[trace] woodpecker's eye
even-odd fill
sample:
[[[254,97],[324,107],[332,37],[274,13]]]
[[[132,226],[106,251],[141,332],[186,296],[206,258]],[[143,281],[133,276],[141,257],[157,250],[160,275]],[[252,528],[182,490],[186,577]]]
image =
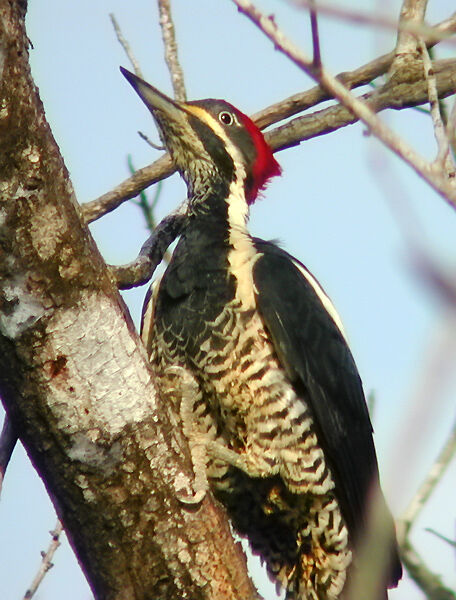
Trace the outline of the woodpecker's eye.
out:
[[[229,126],[233,124],[234,122],[234,117],[231,113],[226,111],[223,111],[219,113],[219,119],[222,124]]]

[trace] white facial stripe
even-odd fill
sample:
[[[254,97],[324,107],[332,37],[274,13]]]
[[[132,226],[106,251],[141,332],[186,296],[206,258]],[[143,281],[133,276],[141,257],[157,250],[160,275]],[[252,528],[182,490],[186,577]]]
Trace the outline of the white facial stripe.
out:
[[[293,260],[294,265],[296,266],[306,279],[312,287],[326,310],[338,328],[345,339],[347,341],[346,335],[341,319],[336,310],[330,299],[326,294],[318,282],[309,271],[308,271],[298,262]]]
[[[246,175],[242,155],[235,145],[232,143],[219,121],[204,109],[198,106],[190,105],[186,105],[186,110],[193,114],[203,122],[207,124],[216,135],[223,140],[226,150],[233,160],[235,169],[236,180],[240,180],[243,181]]]
[[[193,105],[185,105],[186,110],[194,115],[201,121],[205,123],[227,144],[231,144],[222,126],[217,119],[216,119],[205,109],[199,106]]]
[[[223,140],[226,150],[233,160],[235,171],[235,177],[230,186],[227,200],[228,208],[229,242],[232,248],[227,256],[230,264],[230,271],[236,279],[236,299],[240,301],[244,310],[253,309],[256,305],[253,280],[253,265],[260,255],[256,250],[246,227],[249,212],[249,208],[245,197],[244,182],[246,173],[241,153],[229,138],[219,121],[202,108],[194,105],[187,105],[186,108],[198,118],[207,124],[215,134]]]
[[[186,109],[208,125],[215,133],[219,137],[223,140],[226,150],[233,160],[235,171],[235,180],[231,183],[228,202],[228,213],[229,227],[232,229],[239,227],[244,228],[250,211],[245,197],[244,182],[246,175],[242,154],[229,138],[218,120],[201,107],[192,105],[186,105]]]

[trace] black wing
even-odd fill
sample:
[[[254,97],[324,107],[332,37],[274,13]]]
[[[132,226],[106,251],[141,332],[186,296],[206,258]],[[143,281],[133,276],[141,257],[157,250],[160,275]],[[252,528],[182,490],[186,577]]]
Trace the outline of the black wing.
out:
[[[336,492],[346,520],[352,534],[363,524],[368,494],[371,485],[378,480],[377,462],[372,436],[372,428],[367,409],[361,382],[354,360],[342,333],[332,316],[324,304],[326,297],[316,281],[297,260],[272,243],[254,238],[255,247],[262,255],[255,264],[253,277],[257,292],[258,309],[271,336],[278,356],[297,390],[310,402],[321,444],[331,467],[336,485]]]

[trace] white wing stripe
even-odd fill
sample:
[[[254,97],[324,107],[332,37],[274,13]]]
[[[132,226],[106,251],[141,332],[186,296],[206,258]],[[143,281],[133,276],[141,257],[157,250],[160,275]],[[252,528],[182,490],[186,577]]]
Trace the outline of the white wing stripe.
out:
[[[326,310],[338,328],[346,341],[347,338],[341,319],[329,297],[326,294],[318,282],[309,271],[298,262],[293,259],[293,264],[297,267],[312,287]]]

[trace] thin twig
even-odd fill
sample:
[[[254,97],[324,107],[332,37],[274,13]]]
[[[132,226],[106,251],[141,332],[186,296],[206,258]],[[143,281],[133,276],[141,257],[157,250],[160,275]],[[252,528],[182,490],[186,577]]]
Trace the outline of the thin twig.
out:
[[[285,149],[317,136],[332,132],[347,125],[354,123],[358,120],[345,106],[336,105],[324,110],[299,117],[266,133],[266,139],[274,151]],[[167,153],[151,165],[138,170],[134,175],[100,197],[81,206],[82,215],[86,222],[90,223],[116,208],[125,201],[138,195],[141,190],[156,182],[173,174],[175,169]],[[417,71],[417,80],[409,79],[412,74],[408,73],[409,80],[392,82],[363,97],[371,103],[371,110],[380,111],[390,108],[400,110],[427,102],[427,86],[420,67]],[[264,127],[272,122],[281,120],[281,114],[299,112],[300,109],[293,110],[301,101],[304,108],[311,107],[314,100],[318,104],[321,100],[321,86],[317,86],[298,98],[293,97],[281,103],[283,109],[277,115],[272,106],[253,117],[259,117],[259,126]],[[434,68],[437,78],[439,97],[445,97],[454,93],[456,85],[456,59],[446,59],[434,62]],[[369,72],[362,68],[358,70],[359,80]],[[346,74],[349,81],[353,81],[351,77],[355,72]],[[326,99],[332,96],[325,91]],[[387,62],[384,70],[388,68]]]
[[[157,182],[153,200],[150,203],[144,190],[139,193],[139,200],[134,202],[141,208],[149,233],[152,233],[156,226],[156,221],[154,212],[162,189],[162,181]],[[128,167],[131,173],[135,173],[136,170],[133,164],[131,155],[127,155],[127,161]]]
[[[401,547],[401,558],[403,563],[406,567],[408,572],[414,581],[424,593],[427,600],[456,600],[456,593],[445,586],[442,582],[440,577],[432,572],[425,564],[420,556],[413,547],[408,539]]]
[[[60,536],[63,530],[63,527],[60,521],[58,520],[53,531],[50,532],[52,539],[46,552],[41,552],[42,560],[37,573],[31,585],[26,592],[24,596],[24,600],[30,600],[36,592],[46,574],[53,566],[52,560],[55,553],[60,544]]]
[[[456,454],[456,421],[446,441],[429,472],[426,478],[421,485],[405,511],[401,519],[403,530],[401,534],[404,539],[407,537],[413,524],[443,475],[446,469]]]
[[[110,17],[118,40],[125,52],[134,70],[135,74],[139,77],[143,78],[143,74],[138,62],[133,53],[129,44],[126,39],[123,35],[119,25],[113,13],[110,13]],[[144,140],[153,148],[162,151],[165,149],[162,145],[155,144],[149,139],[147,135],[140,131],[138,131],[138,135]]]
[[[175,99],[182,102],[186,102],[186,94],[183,71],[179,62],[177,46],[175,35],[175,30],[172,18],[171,11],[170,0],[158,0],[158,4],[160,19],[160,23],[165,51],[165,60],[170,72]]]
[[[410,60],[411,57],[417,59],[418,39],[416,29],[423,27],[427,4],[427,0],[403,0],[400,13],[398,28],[398,34],[395,52],[396,56],[396,61]],[[414,31],[408,28],[411,27],[416,30]]]
[[[157,144],[151,141],[149,137],[144,133],[142,131],[138,131],[138,135],[149,145],[154,149],[158,150],[159,151],[164,151],[165,147],[162,145]]]
[[[307,91],[299,93],[264,109],[253,115],[253,121],[262,129],[317,105],[321,102],[331,99],[332,95],[320,85],[316,86]],[[375,79],[387,73],[395,57],[394,50],[373,60],[352,71],[340,73],[336,77],[345,84],[347,88],[352,89],[371,83]],[[450,33],[456,33],[456,18],[445,20],[435,26],[431,31],[444,31]],[[429,36],[424,40],[429,48],[436,44],[435,37]]]
[[[133,53],[129,44],[123,35],[119,25],[114,14],[110,13],[109,15],[116,34],[118,40],[125,52],[134,70],[135,74],[139,77],[143,78],[142,72],[138,62]]]
[[[439,539],[445,542],[451,546],[451,547],[456,548],[456,540],[453,540],[443,535],[437,531],[431,528],[425,528],[425,532],[426,531],[434,535]]]
[[[358,117],[351,111],[340,103],[326,109],[299,116],[265,133],[268,142],[275,151],[281,150],[296,145],[305,140],[334,131],[340,128],[358,121]],[[371,92],[365,94],[360,97],[370,108],[374,112],[379,112],[389,108],[399,110],[416,106],[428,102],[427,84],[423,77],[422,65],[418,64],[415,70],[409,69],[403,81],[398,77],[382,86],[376,88]],[[449,63],[438,61],[433,65],[437,80],[439,97],[445,97],[454,93],[456,82],[456,59],[450,59],[452,66],[451,71],[447,69]]]
[[[330,91],[339,101],[368,126],[371,132],[406,163],[436,191],[448,202],[456,204],[456,186],[451,182],[435,174],[431,167],[412,147],[399,137],[384,123],[375,114],[366,103],[357,98],[338,80],[323,68],[317,73],[313,72],[311,60],[283,34],[274,21],[263,14],[248,0],[233,0],[239,10],[243,13],[274,43],[275,47],[285,54],[296,65]]]
[[[456,40],[449,39],[454,31],[454,24],[456,21],[456,12],[449,17],[448,22],[451,22],[449,30],[445,29],[438,30],[424,24],[418,24],[408,21],[404,21],[398,25],[398,21],[393,18],[389,18],[383,14],[372,14],[348,7],[344,7],[334,4],[323,3],[318,1],[318,13],[339,19],[346,20],[352,23],[367,25],[377,28],[382,28],[394,31],[401,30],[412,33],[416,36],[428,38],[434,36],[435,41],[445,41],[451,44],[456,43]],[[294,5],[303,8],[309,8],[312,4],[313,0],[287,0]]]
[[[447,124],[447,135],[453,151],[453,154],[456,158],[456,97],[453,101],[453,106],[450,113]]]
[[[448,121],[448,117],[446,105],[443,99],[439,98],[438,100],[439,104],[440,114],[443,122],[446,128]],[[432,64],[435,60],[436,62],[436,48],[434,47],[427,47],[428,53],[431,62]],[[426,44],[425,40],[421,40],[425,42]],[[427,109],[423,109],[421,110],[425,110]]]
[[[81,206],[82,215],[87,224],[92,222],[116,208],[125,201],[137,196],[140,191],[153,184],[173,174],[176,170],[170,158],[169,154],[165,154],[152,164],[137,170],[133,175],[111,190],[94,200]]]
[[[437,89],[436,80],[428,50],[424,42],[420,39],[419,46],[421,50],[425,77],[428,85],[428,91],[430,110],[434,128],[434,132],[438,147],[437,155],[434,164],[436,168],[442,171],[446,171],[446,177],[455,177],[454,165],[452,162],[449,140],[447,136],[447,132],[440,110],[440,104]]]
[[[312,0],[311,6],[309,10],[310,12],[311,29],[312,35],[313,58],[312,63],[314,69],[319,70],[321,67],[321,56],[319,36],[318,25],[318,18],[315,4],[315,0]]]
[[[2,431],[0,435],[0,494],[1,494],[3,482],[5,476],[6,470],[17,442],[18,441],[18,437],[9,418],[5,415]]]

